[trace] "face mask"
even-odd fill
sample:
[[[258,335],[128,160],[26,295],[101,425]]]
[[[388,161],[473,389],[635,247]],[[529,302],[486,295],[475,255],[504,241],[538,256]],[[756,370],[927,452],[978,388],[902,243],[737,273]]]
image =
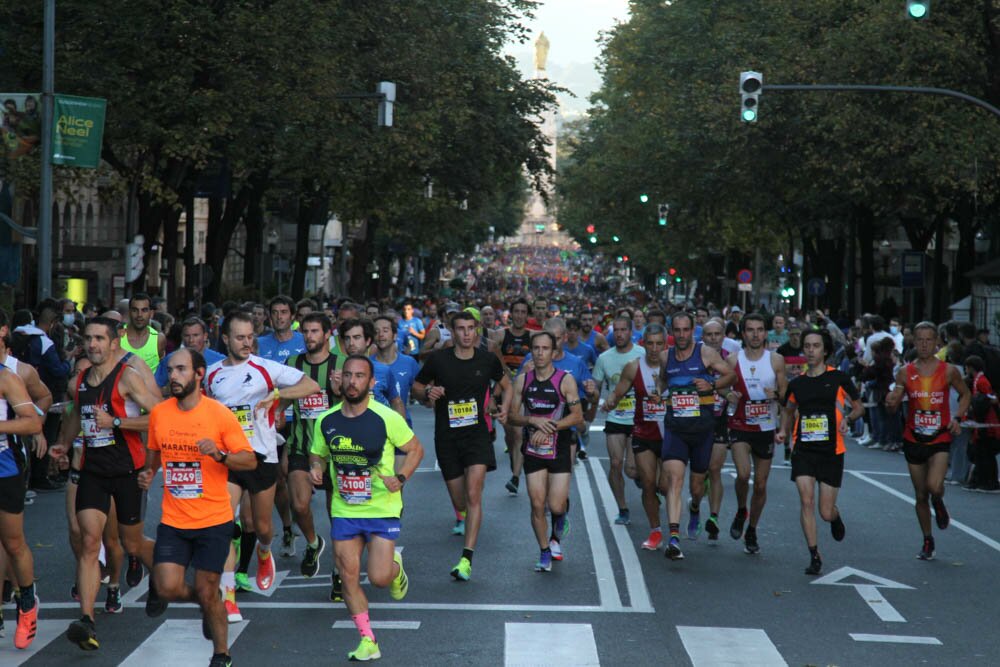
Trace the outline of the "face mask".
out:
[[[891,326],[890,329],[890,334],[895,335],[899,333],[899,327],[895,326]]]
[[[75,326],[75,314],[63,314],[63,324],[66,326]]]

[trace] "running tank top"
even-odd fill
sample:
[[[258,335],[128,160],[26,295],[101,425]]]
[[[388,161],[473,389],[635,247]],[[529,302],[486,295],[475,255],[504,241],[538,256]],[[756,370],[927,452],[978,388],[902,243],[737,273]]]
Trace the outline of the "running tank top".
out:
[[[86,381],[93,369],[89,368],[78,376],[75,392],[76,405],[80,412],[81,425],[83,436],[83,456],[80,469],[104,477],[127,475],[142,467],[146,461],[144,447],[138,432],[112,428],[101,429],[97,426],[96,415],[98,408],[102,408],[113,417],[139,417],[140,409],[135,403],[122,397],[118,388],[119,382],[127,366],[129,354],[115,365],[107,376],[100,384],[93,386]]]
[[[596,340],[597,331],[592,328],[588,336],[584,342],[591,346],[597,352]]]
[[[712,383],[713,377],[702,361],[702,343],[696,343],[692,354],[688,359],[680,361],[676,358],[675,347],[668,348],[668,360],[662,372],[665,378],[669,394],[664,422],[665,430],[690,433],[710,431],[714,429],[714,398],[712,390],[702,394],[694,385],[694,380],[699,378]]]
[[[635,394],[635,403],[634,422],[632,435],[637,438],[650,441],[662,441],[663,436],[662,427],[666,411],[666,405],[657,389],[657,378],[660,372],[659,367],[649,366],[644,355],[638,359],[638,367],[633,382]]]
[[[530,337],[532,332],[527,330],[521,335],[515,336],[508,327],[504,332],[504,337],[501,344],[501,352],[504,362],[510,370],[516,373],[524,361],[526,356],[530,350]]]
[[[160,360],[158,349],[158,338],[159,334],[152,326],[148,326],[149,335],[144,345],[138,349],[129,344],[127,330],[121,335],[120,344],[122,349],[133,353],[143,360],[154,374],[159,366]]]
[[[14,443],[13,438],[4,433],[0,433],[0,478],[6,478],[19,474],[22,468],[23,456],[19,456],[19,449]],[[7,398],[0,398],[0,421],[7,421],[10,408]],[[0,374],[12,372],[6,362],[0,366]],[[8,359],[12,359],[12,355],[8,355]]]
[[[332,354],[320,364],[313,364],[307,361],[305,353],[291,356],[285,364],[295,368],[316,381],[320,387],[320,391],[306,397],[295,400],[292,404],[293,418],[287,442],[289,453],[308,456],[311,448],[311,442],[315,420],[338,401],[333,393],[330,377],[331,373],[336,367],[337,355]]]
[[[562,380],[567,372],[556,369],[551,377],[544,380],[538,379],[533,369],[526,371],[522,402],[528,416],[541,417],[558,421],[565,415],[566,402],[560,388]],[[539,445],[531,442],[531,436],[535,431],[534,427],[526,426],[524,429],[522,451],[527,455],[545,459],[555,459],[557,454],[557,447],[567,447],[573,442],[573,432],[568,429],[561,430],[551,435],[545,443]]]
[[[451,331],[440,322],[436,324],[439,334],[439,338],[432,349],[440,349],[444,347],[447,342],[451,341],[452,337]]]
[[[909,400],[904,436],[907,441],[923,444],[937,444],[950,443],[953,439],[948,429],[951,419],[951,411],[949,401],[950,388],[947,376],[948,364],[939,360],[933,374],[929,376],[921,376],[915,363],[909,363],[905,368],[905,392]]]
[[[748,360],[744,350],[740,349],[737,355],[736,375],[737,379],[733,390],[741,394],[735,413],[729,419],[728,424],[731,429],[756,432],[773,431],[777,428],[777,414],[775,402],[767,396],[765,389],[776,390],[776,377],[774,373],[771,358],[772,352],[765,349],[761,358],[755,361]]]

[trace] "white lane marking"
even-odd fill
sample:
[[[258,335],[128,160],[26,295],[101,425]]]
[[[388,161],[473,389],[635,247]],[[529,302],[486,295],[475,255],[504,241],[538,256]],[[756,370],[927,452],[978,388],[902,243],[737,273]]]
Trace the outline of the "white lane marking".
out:
[[[131,603],[136,603],[140,597],[148,592],[149,572],[136,587],[129,589],[129,591],[122,596],[122,602],[125,606]]]
[[[505,634],[504,663],[505,667],[599,667],[600,663],[591,624],[541,623],[505,623]]]
[[[170,619],[165,621],[121,663],[119,667],[147,667],[152,664],[161,667],[188,667],[193,664],[200,664],[207,658],[211,658],[213,649],[212,642],[203,637],[201,629],[201,620],[184,620]],[[250,622],[248,621],[228,625],[228,643],[230,647]]]
[[[421,621],[371,621],[370,625],[372,629],[381,630],[418,630],[421,624]],[[332,626],[333,630],[348,629],[355,630],[356,627],[353,621],[346,621],[343,620],[335,622]]]
[[[633,607],[596,605],[468,604],[429,603],[370,602],[369,607],[376,609],[388,609],[434,611],[451,611],[524,612],[583,613],[637,613]],[[242,609],[282,610],[287,609],[344,609],[344,603],[322,602],[278,602],[274,601],[246,602],[240,601],[238,606]],[[44,603],[44,608],[52,610],[74,610],[78,618],[79,602]],[[171,603],[170,609],[199,609],[195,603]],[[127,609],[141,609],[145,607],[144,601],[124,605]]]
[[[643,571],[635,547],[632,542],[626,526],[613,524],[614,520],[617,516],[618,508],[610,487],[607,482],[606,474],[602,465],[599,461],[587,459],[600,492],[608,522],[622,561],[631,606],[634,611],[653,613],[654,611],[644,577]]]
[[[578,478],[577,487],[580,497],[589,541],[594,562],[599,592],[599,597],[602,609],[609,611],[617,611],[623,608],[620,595],[609,555],[608,548],[604,535],[600,516],[590,483],[590,475],[584,474]]]
[[[65,632],[69,622],[65,620],[53,620],[39,619],[37,623],[36,636],[32,643],[27,649],[19,650],[14,647],[12,639],[5,640],[0,643],[0,665],[16,667],[24,663],[54,640]],[[14,625],[13,620],[16,614],[10,614],[7,629],[8,634],[12,637],[14,633]],[[46,609],[52,605],[45,605]]]
[[[950,525],[955,527],[1000,553],[1000,542],[993,539],[963,523],[956,520],[952,517],[950,521]],[[911,497],[875,480],[871,479],[861,472],[850,471],[852,475],[914,506],[916,501]]]
[[[883,622],[906,622],[905,618],[888,602],[878,589],[880,587],[895,589],[913,590],[913,587],[851,567],[845,566],[812,581],[811,584],[843,586],[853,587],[863,600]],[[844,581],[852,577],[864,580],[861,582],[850,582]]]
[[[867,642],[876,642],[931,645],[942,645],[941,641],[934,637],[920,636],[889,635],[881,634],[849,633],[849,636],[856,641]]]
[[[788,667],[786,663],[764,630],[760,629],[677,626],[678,633],[694,667],[716,667],[723,664],[729,667]]]

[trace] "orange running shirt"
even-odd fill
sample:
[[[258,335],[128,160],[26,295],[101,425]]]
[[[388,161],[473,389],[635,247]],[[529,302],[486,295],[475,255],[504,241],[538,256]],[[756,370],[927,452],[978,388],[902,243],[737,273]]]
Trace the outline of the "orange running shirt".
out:
[[[950,386],[947,375],[948,364],[939,360],[936,367],[930,376],[921,375],[916,365],[911,362],[905,368],[905,389],[909,402],[903,440],[920,444],[942,444],[951,442],[952,437],[948,427],[952,418],[950,412]]]
[[[211,439],[218,449],[229,454],[242,451],[253,451],[235,415],[227,408],[216,400],[203,396],[194,410],[184,411],[179,408],[177,399],[171,398],[156,405],[150,413],[148,446],[149,450],[160,450],[164,476],[164,491],[162,505],[162,523],[178,529],[198,529],[227,523],[234,520],[227,488],[228,467],[201,453],[197,443],[203,439]]]

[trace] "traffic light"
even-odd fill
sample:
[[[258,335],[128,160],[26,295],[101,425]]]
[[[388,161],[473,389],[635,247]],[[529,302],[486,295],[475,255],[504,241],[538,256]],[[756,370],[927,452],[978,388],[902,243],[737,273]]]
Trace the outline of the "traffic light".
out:
[[[629,260],[629,256],[627,255],[623,255],[622,258],[623,261],[627,263]]]
[[[668,272],[671,277],[676,276],[677,272],[676,268],[672,267],[670,267]]]
[[[640,202],[644,204],[648,202],[649,198],[647,194],[643,193],[639,196]]]
[[[613,242],[617,243],[620,242],[620,237],[617,235],[613,235],[612,238]]]
[[[678,284],[682,282],[682,277],[679,275],[675,275],[674,278],[674,282]]]
[[[586,230],[588,234],[594,234],[595,232],[595,225],[591,224],[586,226]]]
[[[144,237],[141,235],[137,235],[132,243],[126,243],[125,274],[125,283],[131,283],[138,279],[142,273],[144,266]]]
[[[740,76],[741,108],[741,118],[743,122],[749,123],[753,123],[757,122],[759,97],[763,84],[763,76],[761,73],[752,71],[743,71]]]
[[[669,204],[664,204],[660,203],[658,207],[658,221],[660,226],[666,226],[668,221],[669,209]]]
[[[592,234],[589,238],[590,243],[592,244],[596,244],[598,240],[596,235]]]
[[[668,283],[667,279],[664,275],[660,275],[658,280],[658,284],[662,287],[667,285]]]
[[[908,18],[916,20],[923,20],[928,17],[930,10],[930,0],[906,0],[906,13]]]
[[[789,299],[795,295],[795,291],[794,287],[786,286],[781,289],[781,294],[782,298]]]

